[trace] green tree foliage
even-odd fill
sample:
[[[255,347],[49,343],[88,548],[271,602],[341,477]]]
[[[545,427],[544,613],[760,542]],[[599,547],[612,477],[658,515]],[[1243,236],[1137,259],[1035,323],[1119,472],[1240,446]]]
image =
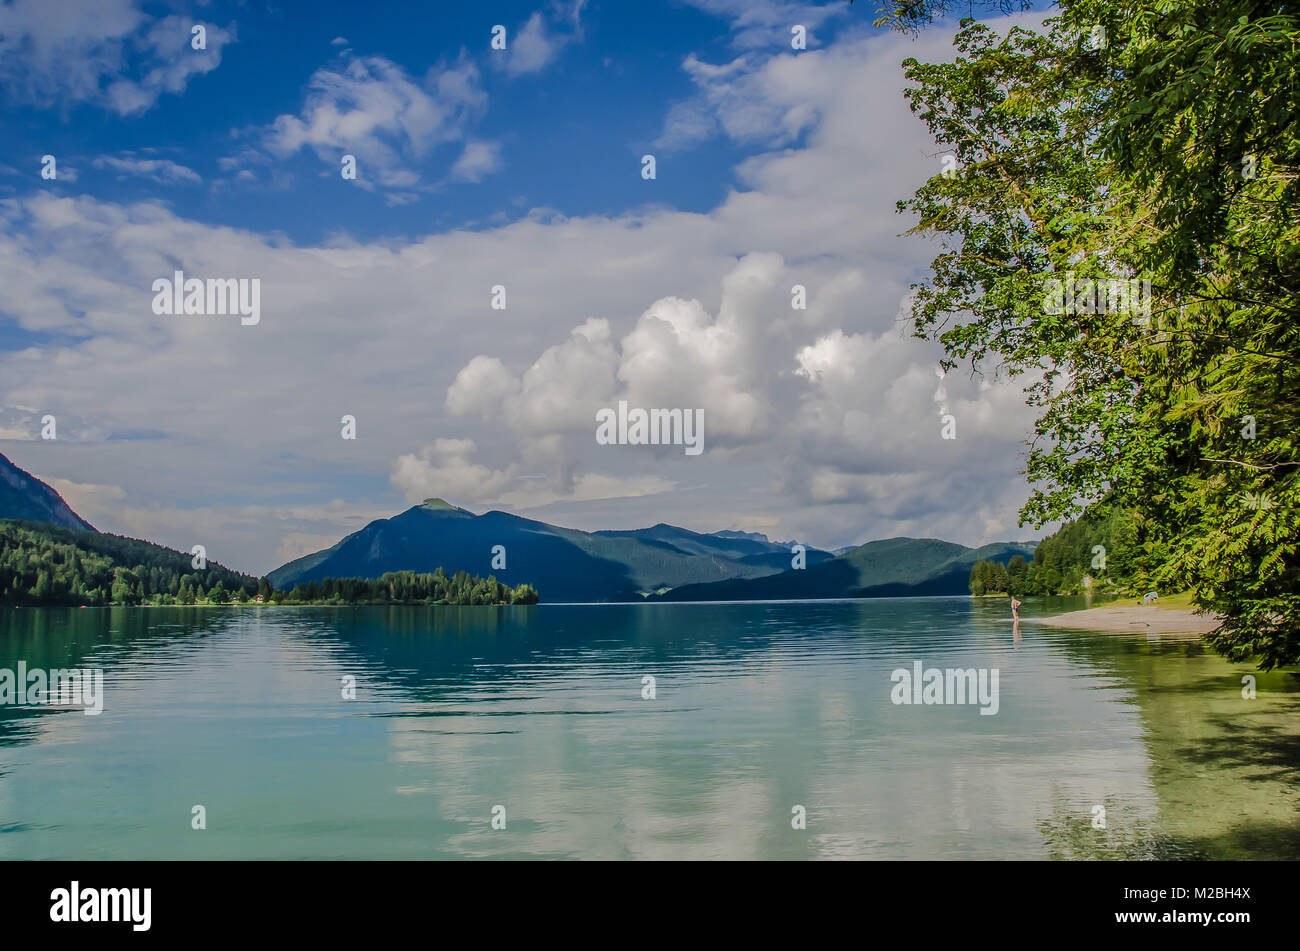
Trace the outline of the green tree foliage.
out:
[[[903,31],[915,32],[918,28],[955,12],[972,13],[977,9],[985,13],[1008,13],[1032,8],[1030,0],[961,0],[892,0],[892,2],[877,5],[874,25],[891,27]]]
[[[66,529],[42,523],[0,519],[0,603],[39,605],[81,605],[161,603],[195,603],[202,576],[191,568],[191,556],[142,541],[94,532]],[[213,583],[229,589],[255,590],[256,580],[209,562]]]
[[[1006,568],[1008,580],[1008,593],[1017,596],[1022,596],[1028,593],[1028,576],[1029,566],[1024,556],[1016,554],[1008,562]]]
[[[538,603],[539,597],[538,592],[529,584],[525,583],[514,588],[511,592],[511,603],[523,605]]]
[[[973,566],[970,585],[973,594],[1050,595],[1078,594],[1086,590],[1103,591],[1111,593],[1130,592],[1149,584],[1148,573],[1139,566],[1141,530],[1137,513],[1104,505],[1092,507],[1082,518],[1067,524],[1038,544],[1032,562],[1017,554],[1004,565],[982,560]]]
[[[480,578],[461,571],[450,577],[439,569],[432,573],[416,573],[411,571],[389,572],[375,579],[348,578],[342,579],[325,579],[297,586],[287,593],[275,592],[274,603],[328,603],[332,604],[415,603],[463,605],[532,604],[538,603],[538,594],[530,585],[524,584],[513,589],[499,582],[492,576]]]
[[[963,21],[952,64],[905,63],[909,101],[942,150],[957,157],[956,175],[936,175],[901,205],[941,247],[928,279],[914,288],[914,332],[943,342],[947,366],[1020,379],[1039,415],[1026,467],[1032,491],[1021,518],[1036,525],[1074,516],[1103,500],[1133,512],[1140,546],[1131,569],[1161,587],[1194,590],[1197,604],[1226,617],[1209,642],[1233,660],[1257,656],[1264,668],[1300,661],[1300,295],[1300,11],[1293,5],[1235,0],[1073,0],[1038,33],[1013,27],[1003,38],[981,24]],[[1053,284],[1072,276],[1074,283],[1150,281],[1149,308],[1134,310],[1090,297],[1073,307],[1053,306]],[[1029,581],[1050,588],[1070,587],[1076,563],[1030,568]],[[943,3],[897,3],[899,25],[923,24]]]

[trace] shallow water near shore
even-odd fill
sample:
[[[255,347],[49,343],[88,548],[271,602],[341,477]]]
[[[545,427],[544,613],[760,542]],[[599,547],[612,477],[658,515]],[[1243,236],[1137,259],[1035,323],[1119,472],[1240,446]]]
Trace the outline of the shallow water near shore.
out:
[[[1225,662],[1194,641],[1097,634],[1036,626],[1031,616],[1083,608],[1082,599],[1031,600],[1017,642],[1003,602],[964,597],[799,603],[540,606],[529,608],[379,607],[366,608],[0,609],[0,668],[104,668],[104,713],[0,705],[0,859],[317,858],[1162,858],[1300,858],[1300,677]],[[998,670],[997,715],[972,704],[916,705],[893,703],[891,673],[922,666]],[[1255,700],[1242,697],[1244,674],[1257,677]],[[206,809],[206,830],[190,828],[195,805]],[[806,829],[792,829],[792,809],[806,811]],[[505,829],[492,828],[496,806],[504,807]],[[349,677],[355,677],[357,699],[343,699]]]

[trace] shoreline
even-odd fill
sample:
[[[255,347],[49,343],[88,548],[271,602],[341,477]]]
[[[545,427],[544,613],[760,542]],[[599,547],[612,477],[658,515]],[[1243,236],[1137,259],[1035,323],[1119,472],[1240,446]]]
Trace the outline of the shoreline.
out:
[[[265,602],[261,603],[247,602],[176,604],[126,604],[116,603],[93,605],[43,604],[0,604],[0,608],[17,609],[85,609],[140,608],[147,609],[170,608],[260,608],[345,607],[523,607],[535,606],[538,602],[514,604],[507,602],[497,602],[486,604],[456,604],[444,602],[406,601],[352,603],[338,602],[295,602],[283,603]]]
[[[1202,615],[1191,609],[1135,605],[1109,605],[1044,617],[1022,617],[1022,621],[1031,621],[1049,626],[1112,634],[1155,634],[1177,636],[1201,636],[1216,630],[1222,619],[1214,615]]]

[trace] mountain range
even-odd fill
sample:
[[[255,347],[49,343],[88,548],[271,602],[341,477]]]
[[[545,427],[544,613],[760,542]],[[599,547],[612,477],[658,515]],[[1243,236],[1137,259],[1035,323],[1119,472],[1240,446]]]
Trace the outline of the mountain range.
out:
[[[1005,562],[1017,554],[1033,558],[1034,543],[997,543],[974,548],[934,539],[896,538],[870,542],[834,553],[804,546],[803,567],[793,567],[795,542],[773,542],[760,533],[729,531],[701,533],[662,523],[646,529],[584,532],[497,511],[477,515],[439,499],[430,499],[394,517],[377,520],[328,549],[294,560],[267,575],[277,589],[334,577],[374,577],[391,570],[488,572],[507,585],[533,584],[545,602],[667,601],[805,599],[916,595],[967,594],[971,569],[977,560]]]
[[[993,543],[975,549],[942,540],[899,537],[869,542],[806,568],[786,570],[759,578],[737,578],[719,582],[690,584],[650,596],[650,600],[675,601],[725,601],[850,598],[968,594],[971,569],[978,560],[1006,562],[1018,554],[1032,560],[1035,546],[1027,543]]]
[[[1018,554],[1032,559],[1035,543],[1005,542],[974,548],[935,539],[891,538],[831,552],[804,545],[796,568],[796,542],[773,542],[761,533],[726,530],[706,534],[662,523],[643,529],[584,532],[494,510],[479,515],[439,499],[430,499],[390,518],[376,520],[331,547],[291,561],[266,576],[275,589],[285,590],[329,578],[375,578],[392,571],[432,572],[441,567],[448,575],[462,570],[476,576],[492,575],[505,585],[532,584],[544,602],[694,601],[715,600],[813,599],[884,596],[966,594],[972,565],[979,560],[1006,561]],[[16,519],[93,532],[93,527],[73,511],[53,488],[0,456],[0,519]]]
[[[584,532],[497,511],[477,515],[439,499],[430,499],[391,518],[376,520],[328,549],[295,560],[269,573],[268,580],[279,589],[332,577],[375,577],[387,571],[408,570],[430,572],[441,566],[448,573],[462,569],[473,574],[491,574],[506,585],[532,584],[547,602],[625,601],[694,583],[757,578],[778,572],[791,564],[791,548],[768,541],[765,536],[732,532],[704,534],[661,523],[646,529]],[[810,548],[805,552],[809,565],[832,559],[832,553]]]

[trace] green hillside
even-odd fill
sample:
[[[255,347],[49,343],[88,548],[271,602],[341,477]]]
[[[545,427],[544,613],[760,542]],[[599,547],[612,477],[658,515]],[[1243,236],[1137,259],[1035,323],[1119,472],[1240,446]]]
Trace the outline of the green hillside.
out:
[[[602,602],[639,599],[646,593],[697,583],[766,576],[790,566],[790,548],[756,534],[700,533],[662,523],[645,529],[590,532],[567,528],[498,511],[478,515],[435,498],[390,518],[377,520],[325,550],[292,561],[267,576],[277,588],[287,588],[330,577],[375,578],[387,572],[444,570],[483,573],[489,571],[506,584],[530,583],[541,591],[548,602]],[[831,554],[810,548],[805,554],[810,565],[831,559]],[[503,549],[504,565],[496,553]]]
[[[1031,560],[1012,560],[1004,566],[983,559],[972,566],[967,586],[974,595],[1009,593],[1017,596],[1034,595],[1074,595],[1087,590],[1120,593],[1147,580],[1140,567],[1143,553],[1138,524],[1133,512],[1102,505],[1093,508],[1084,517],[1067,523],[1038,544]]]
[[[981,560],[1004,562],[1016,555],[1031,556],[1034,546],[1023,543],[996,543],[976,549],[935,539],[894,538],[866,543],[834,558],[803,569],[789,569],[770,576],[708,584],[692,584],[656,595],[655,600],[676,601],[721,600],[812,599],[965,594],[972,565]]]
[[[492,577],[482,578],[461,571],[449,576],[440,570],[431,573],[395,572],[374,579],[330,578],[295,587],[292,591],[275,590],[268,581],[236,572],[209,561],[201,571],[194,568],[191,555],[136,539],[19,520],[0,520],[0,604],[20,606],[182,605],[243,603],[255,600],[273,604],[367,604],[420,603],[470,605],[536,603],[539,594],[529,584],[507,587]]]
[[[0,519],[0,603],[24,605],[83,605],[160,603],[195,603],[215,592],[218,598],[257,595],[258,580],[209,561],[202,572],[192,567],[193,556],[144,541],[107,534],[28,521]]]

